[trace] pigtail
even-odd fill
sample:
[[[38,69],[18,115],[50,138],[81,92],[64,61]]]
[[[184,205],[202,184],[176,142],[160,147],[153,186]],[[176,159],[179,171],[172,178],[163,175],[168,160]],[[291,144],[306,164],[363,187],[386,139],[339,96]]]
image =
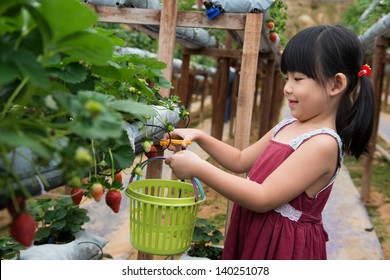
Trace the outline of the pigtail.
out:
[[[348,94],[344,94],[337,115],[337,131],[343,141],[345,152],[357,158],[359,158],[363,153],[368,152],[370,138],[373,130],[374,116],[374,101],[373,90],[371,82],[367,76],[363,76],[359,78],[360,82],[357,87],[356,96],[354,101]]]

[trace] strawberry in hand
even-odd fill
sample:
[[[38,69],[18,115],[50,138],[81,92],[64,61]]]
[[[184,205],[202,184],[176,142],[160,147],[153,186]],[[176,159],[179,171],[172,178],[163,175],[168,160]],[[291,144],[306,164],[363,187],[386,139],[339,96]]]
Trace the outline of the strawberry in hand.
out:
[[[145,152],[145,154],[148,159],[153,158],[157,156],[157,148],[153,145],[152,145],[149,152]]]

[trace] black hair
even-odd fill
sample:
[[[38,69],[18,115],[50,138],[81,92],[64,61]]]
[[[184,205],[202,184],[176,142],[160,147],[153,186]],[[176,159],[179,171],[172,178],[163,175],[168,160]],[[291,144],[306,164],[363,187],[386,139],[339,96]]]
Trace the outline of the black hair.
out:
[[[373,130],[374,114],[374,98],[372,85],[370,79],[366,76],[358,77],[358,73],[366,62],[364,50],[356,34],[352,31],[339,25],[321,25],[307,28],[297,33],[288,43],[283,52],[281,60],[281,69],[283,73],[292,72],[300,72],[313,79],[323,84],[330,79],[335,77],[336,73],[343,73],[347,79],[347,86],[338,108],[336,120],[336,129],[343,142],[343,151],[357,158],[363,153],[368,152],[368,144]]]

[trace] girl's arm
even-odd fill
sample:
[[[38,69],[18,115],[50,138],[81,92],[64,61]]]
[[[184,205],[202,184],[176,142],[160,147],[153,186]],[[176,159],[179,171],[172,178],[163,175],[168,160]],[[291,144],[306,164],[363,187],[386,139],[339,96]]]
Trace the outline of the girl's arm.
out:
[[[197,129],[177,129],[171,133],[172,138],[181,138],[181,139],[194,141],[215,160],[221,165],[228,170],[237,173],[244,173],[248,172],[271,138],[272,130],[255,143],[241,151],[234,147],[217,139],[202,131]],[[172,150],[177,151],[174,147]]]
[[[330,136],[323,135],[316,136],[304,143],[291,155],[273,172],[268,177],[262,184],[225,172],[209,163],[201,159],[195,154],[189,151],[182,151],[177,153],[166,159],[166,163],[170,166],[178,178],[185,179],[196,177],[207,185],[234,202],[254,211],[259,212],[266,212],[276,208],[285,203],[290,201],[305,191],[311,196],[315,196],[322,188],[326,186],[334,174],[338,163],[338,146],[335,140]]]

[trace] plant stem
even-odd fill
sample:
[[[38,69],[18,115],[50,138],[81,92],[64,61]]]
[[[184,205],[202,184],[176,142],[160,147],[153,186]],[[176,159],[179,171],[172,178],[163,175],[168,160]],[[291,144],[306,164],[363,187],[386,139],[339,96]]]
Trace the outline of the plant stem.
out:
[[[113,181],[114,179],[114,175],[115,177],[114,170],[114,164],[113,155],[111,149],[111,147],[109,147],[108,150],[110,156],[111,164],[111,177]]]
[[[28,77],[25,77],[12,94],[5,105],[3,110],[1,113],[0,118],[3,119],[4,119],[6,114],[12,105],[13,102],[17,97],[22,90],[24,86],[25,86],[28,81]]]

